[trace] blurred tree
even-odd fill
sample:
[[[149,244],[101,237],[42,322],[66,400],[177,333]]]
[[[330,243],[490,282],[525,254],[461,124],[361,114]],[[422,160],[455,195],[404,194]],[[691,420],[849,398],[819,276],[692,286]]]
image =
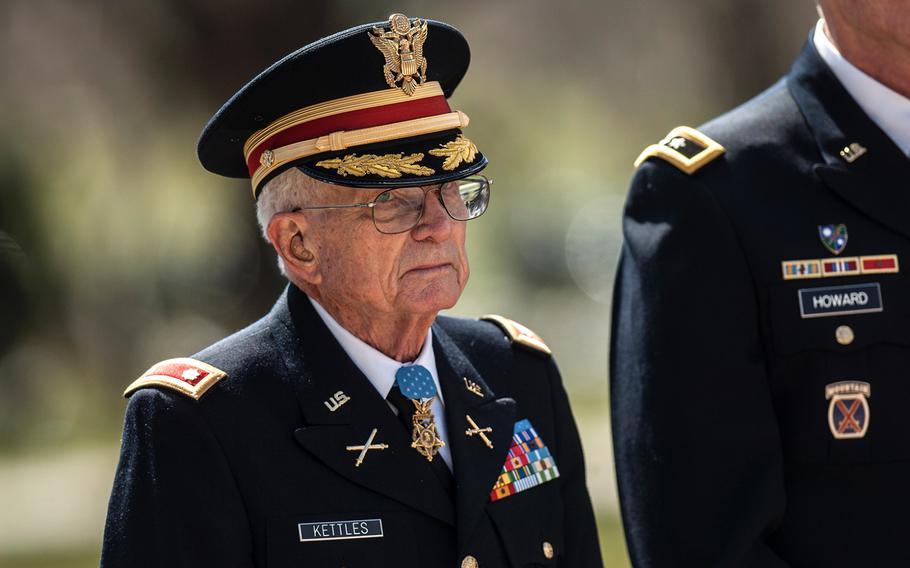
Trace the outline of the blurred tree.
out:
[[[8,233],[0,229],[0,299],[2,299],[2,308],[0,308],[0,358],[12,344],[23,330],[28,310],[28,306],[22,266],[24,262],[24,255],[20,246]]]

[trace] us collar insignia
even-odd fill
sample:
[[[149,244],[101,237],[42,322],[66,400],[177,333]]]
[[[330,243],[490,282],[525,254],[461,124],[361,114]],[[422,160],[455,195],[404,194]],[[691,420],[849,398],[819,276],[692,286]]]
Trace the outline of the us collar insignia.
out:
[[[463,378],[465,386],[468,391],[481,398],[484,398],[484,394],[482,388],[475,382],[470,380],[466,377]]]
[[[427,37],[428,30],[426,21],[417,19],[412,22],[403,14],[396,13],[389,17],[389,31],[375,26],[369,35],[371,41],[384,56],[383,74],[389,87],[395,89],[401,81],[401,90],[408,95],[413,95],[417,86],[426,80],[427,61],[423,54],[423,45]]]
[[[867,152],[867,149],[858,143],[854,142],[840,150],[839,155],[849,164],[851,164]]]
[[[352,399],[342,391],[338,391],[333,395],[328,400],[324,401],[324,405],[332,412],[336,411],[343,405]]]
[[[868,429],[870,418],[870,411],[868,399],[871,395],[871,387],[869,383],[858,381],[843,381],[826,385],[825,390],[826,399],[830,401],[828,411],[828,423],[832,436],[836,439],[858,439],[864,437]]]
[[[833,254],[838,255],[844,250],[847,244],[848,236],[847,228],[845,224],[832,224],[828,225],[822,225],[818,226],[819,236],[824,246]]]

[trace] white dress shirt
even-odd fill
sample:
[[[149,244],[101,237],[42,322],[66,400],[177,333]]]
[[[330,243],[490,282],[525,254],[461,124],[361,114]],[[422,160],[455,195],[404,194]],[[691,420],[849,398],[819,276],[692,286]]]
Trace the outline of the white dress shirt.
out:
[[[366,377],[382,398],[385,400],[395,382],[395,374],[404,364],[391,358],[364,342],[339,324],[318,302],[310,298],[312,305],[345,352]],[[438,455],[442,457],[447,466],[452,470],[452,461],[445,421],[443,396],[439,381],[432,339],[432,329],[429,329],[419,356],[411,363],[421,365],[428,369],[433,378],[438,395],[434,400],[431,407],[435,419],[437,432],[446,446],[439,449]],[[390,407],[397,413],[397,409],[389,402]]]
[[[888,137],[892,139],[904,154],[910,156],[910,99],[886,87],[856,67],[843,56],[824,31],[825,24],[823,18],[817,24],[813,39],[816,48],[822,58],[851,96],[871,119]]]

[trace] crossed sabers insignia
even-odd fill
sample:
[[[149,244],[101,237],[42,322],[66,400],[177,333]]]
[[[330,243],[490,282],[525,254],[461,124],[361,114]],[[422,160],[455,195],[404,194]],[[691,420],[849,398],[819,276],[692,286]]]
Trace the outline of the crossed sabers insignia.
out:
[[[486,433],[492,433],[492,428],[490,427],[480,428],[474,420],[468,415],[466,415],[467,421],[471,427],[465,431],[465,435],[471,436],[478,435],[483,441],[488,448],[492,449],[493,445],[489,438],[486,435]]]
[[[368,439],[364,445],[350,446],[345,447],[349,451],[361,451],[355,463],[355,467],[360,467],[369,450],[384,450],[388,448],[388,444],[381,443],[377,444],[373,444],[373,441],[377,433],[378,429],[374,427]]]
[[[860,401],[855,399],[854,399],[849,410],[841,399],[836,402],[837,407],[843,415],[843,418],[838,426],[838,433],[845,433],[849,428],[858,433],[862,431],[862,428],[856,420],[854,416],[860,405]]]

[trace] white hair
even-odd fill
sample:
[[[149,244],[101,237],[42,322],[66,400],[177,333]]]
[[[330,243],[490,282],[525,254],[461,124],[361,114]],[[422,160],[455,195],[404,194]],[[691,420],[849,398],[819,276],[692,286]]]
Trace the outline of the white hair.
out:
[[[314,189],[312,179],[303,173],[295,167],[291,167],[267,182],[261,191],[257,201],[256,214],[263,238],[269,243],[268,227],[273,217],[277,214],[291,211],[297,208],[306,206]],[[279,270],[282,275],[287,277],[285,266],[282,258],[279,254],[277,260]]]

